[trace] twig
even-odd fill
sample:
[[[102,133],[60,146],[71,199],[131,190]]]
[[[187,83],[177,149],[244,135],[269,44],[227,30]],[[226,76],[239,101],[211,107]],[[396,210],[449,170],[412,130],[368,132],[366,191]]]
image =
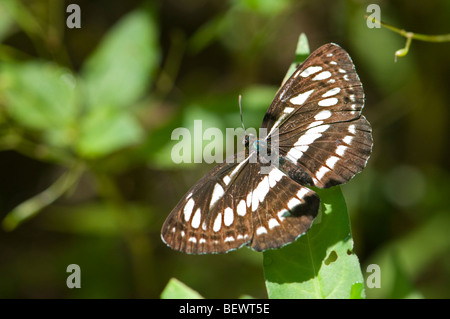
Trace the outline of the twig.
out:
[[[374,17],[369,17],[368,15],[364,15],[366,19],[372,19],[372,22],[379,24],[385,28],[397,33],[406,38],[406,43],[404,48],[400,49],[395,52],[395,61],[397,61],[397,57],[403,57],[408,53],[412,40],[416,40],[428,42],[450,42],[450,34],[436,35],[429,35],[411,32],[403,29],[398,28],[383,22],[379,20]]]

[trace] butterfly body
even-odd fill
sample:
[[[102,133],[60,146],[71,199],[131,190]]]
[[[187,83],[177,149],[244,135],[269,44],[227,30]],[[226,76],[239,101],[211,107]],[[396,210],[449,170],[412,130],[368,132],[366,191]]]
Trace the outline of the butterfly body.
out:
[[[267,130],[267,135],[259,140],[254,136],[247,136],[244,142],[245,150],[215,167],[191,188],[169,215],[162,228],[162,240],[173,249],[191,254],[224,253],[247,245],[258,251],[281,247],[292,242],[308,230],[318,212],[320,200],[316,193],[305,186],[324,188],[345,183],[365,167],[372,148],[371,126],[361,113],[364,102],[364,92],[349,55],[337,44],[327,44],[314,51],[308,58],[281,87],[263,119],[261,128]]]

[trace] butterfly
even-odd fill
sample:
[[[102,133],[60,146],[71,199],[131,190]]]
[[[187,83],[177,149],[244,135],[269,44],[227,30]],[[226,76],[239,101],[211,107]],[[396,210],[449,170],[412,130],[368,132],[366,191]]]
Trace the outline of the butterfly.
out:
[[[262,140],[245,139],[245,154],[235,154],[234,161],[227,160],[215,167],[191,188],[171,212],[162,227],[161,234],[162,241],[175,250],[190,254],[226,253],[246,245],[257,251],[279,248],[294,241],[309,229],[319,210],[320,200],[317,194],[307,186],[326,188],[347,182],[365,167],[370,156],[373,143],[371,125],[361,113],[364,105],[364,91],[349,54],[337,44],[329,43],[318,48],[299,66],[280,88],[263,119],[261,127],[270,133]],[[261,160],[259,147],[271,145],[276,132],[277,145],[275,162]]]

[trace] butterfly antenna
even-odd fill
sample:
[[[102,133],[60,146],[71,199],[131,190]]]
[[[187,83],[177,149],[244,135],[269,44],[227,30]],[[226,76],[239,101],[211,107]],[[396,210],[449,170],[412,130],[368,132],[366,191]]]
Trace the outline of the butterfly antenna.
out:
[[[239,107],[240,111],[241,123],[245,133],[246,131],[244,124],[243,117],[242,108],[241,99],[242,101],[242,97],[243,96],[239,95]]]

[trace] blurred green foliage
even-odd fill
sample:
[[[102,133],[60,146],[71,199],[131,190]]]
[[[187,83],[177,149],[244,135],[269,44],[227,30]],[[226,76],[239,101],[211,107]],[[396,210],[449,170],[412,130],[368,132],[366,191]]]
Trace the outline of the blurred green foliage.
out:
[[[367,169],[342,188],[350,215],[355,252],[361,262],[363,275],[368,276],[367,265],[378,264],[381,270],[381,288],[364,288],[367,298],[450,298],[449,210],[446,200],[450,192],[449,141],[449,45],[413,41],[409,53],[394,63],[394,52],[404,46],[404,39],[386,29],[368,29],[364,19],[366,4],[356,1],[270,1],[254,0],[217,2],[204,0],[167,1],[80,1],[82,29],[68,29],[65,25],[67,1],[0,0],[0,147],[1,175],[0,210],[3,228],[0,232],[0,297],[79,298],[160,297],[170,278],[177,278],[206,298],[233,298],[245,295],[267,297],[262,266],[262,255],[245,248],[223,256],[186,256],[172,251],[160,241],[159,231],[164,219],[188,188],[211,167],[205,164],[175,165],[170,158],[172,130],[177,127],[191,127],[194,119],[203,119],[203,127],[240,127],[238,95],[243,94],[243,110],[246,127],[258,127],[294,56],[298,35],[303,32],[309,37],[311,51],[326,42],[336,42],[350,52],[367,93],[365,113],[373,127],[375,147]],[[383,20],[398,27],[427,34],[449,33],[450,2],[432,1],[417,6],[406,0],[393,3],[379,2]],[[66,288],[66,266],[73,263],[81,265],[82,289]],[[363,289],[355,286],[351,296],[357,296]],[[185,287],[171,282],[180,292]]]

